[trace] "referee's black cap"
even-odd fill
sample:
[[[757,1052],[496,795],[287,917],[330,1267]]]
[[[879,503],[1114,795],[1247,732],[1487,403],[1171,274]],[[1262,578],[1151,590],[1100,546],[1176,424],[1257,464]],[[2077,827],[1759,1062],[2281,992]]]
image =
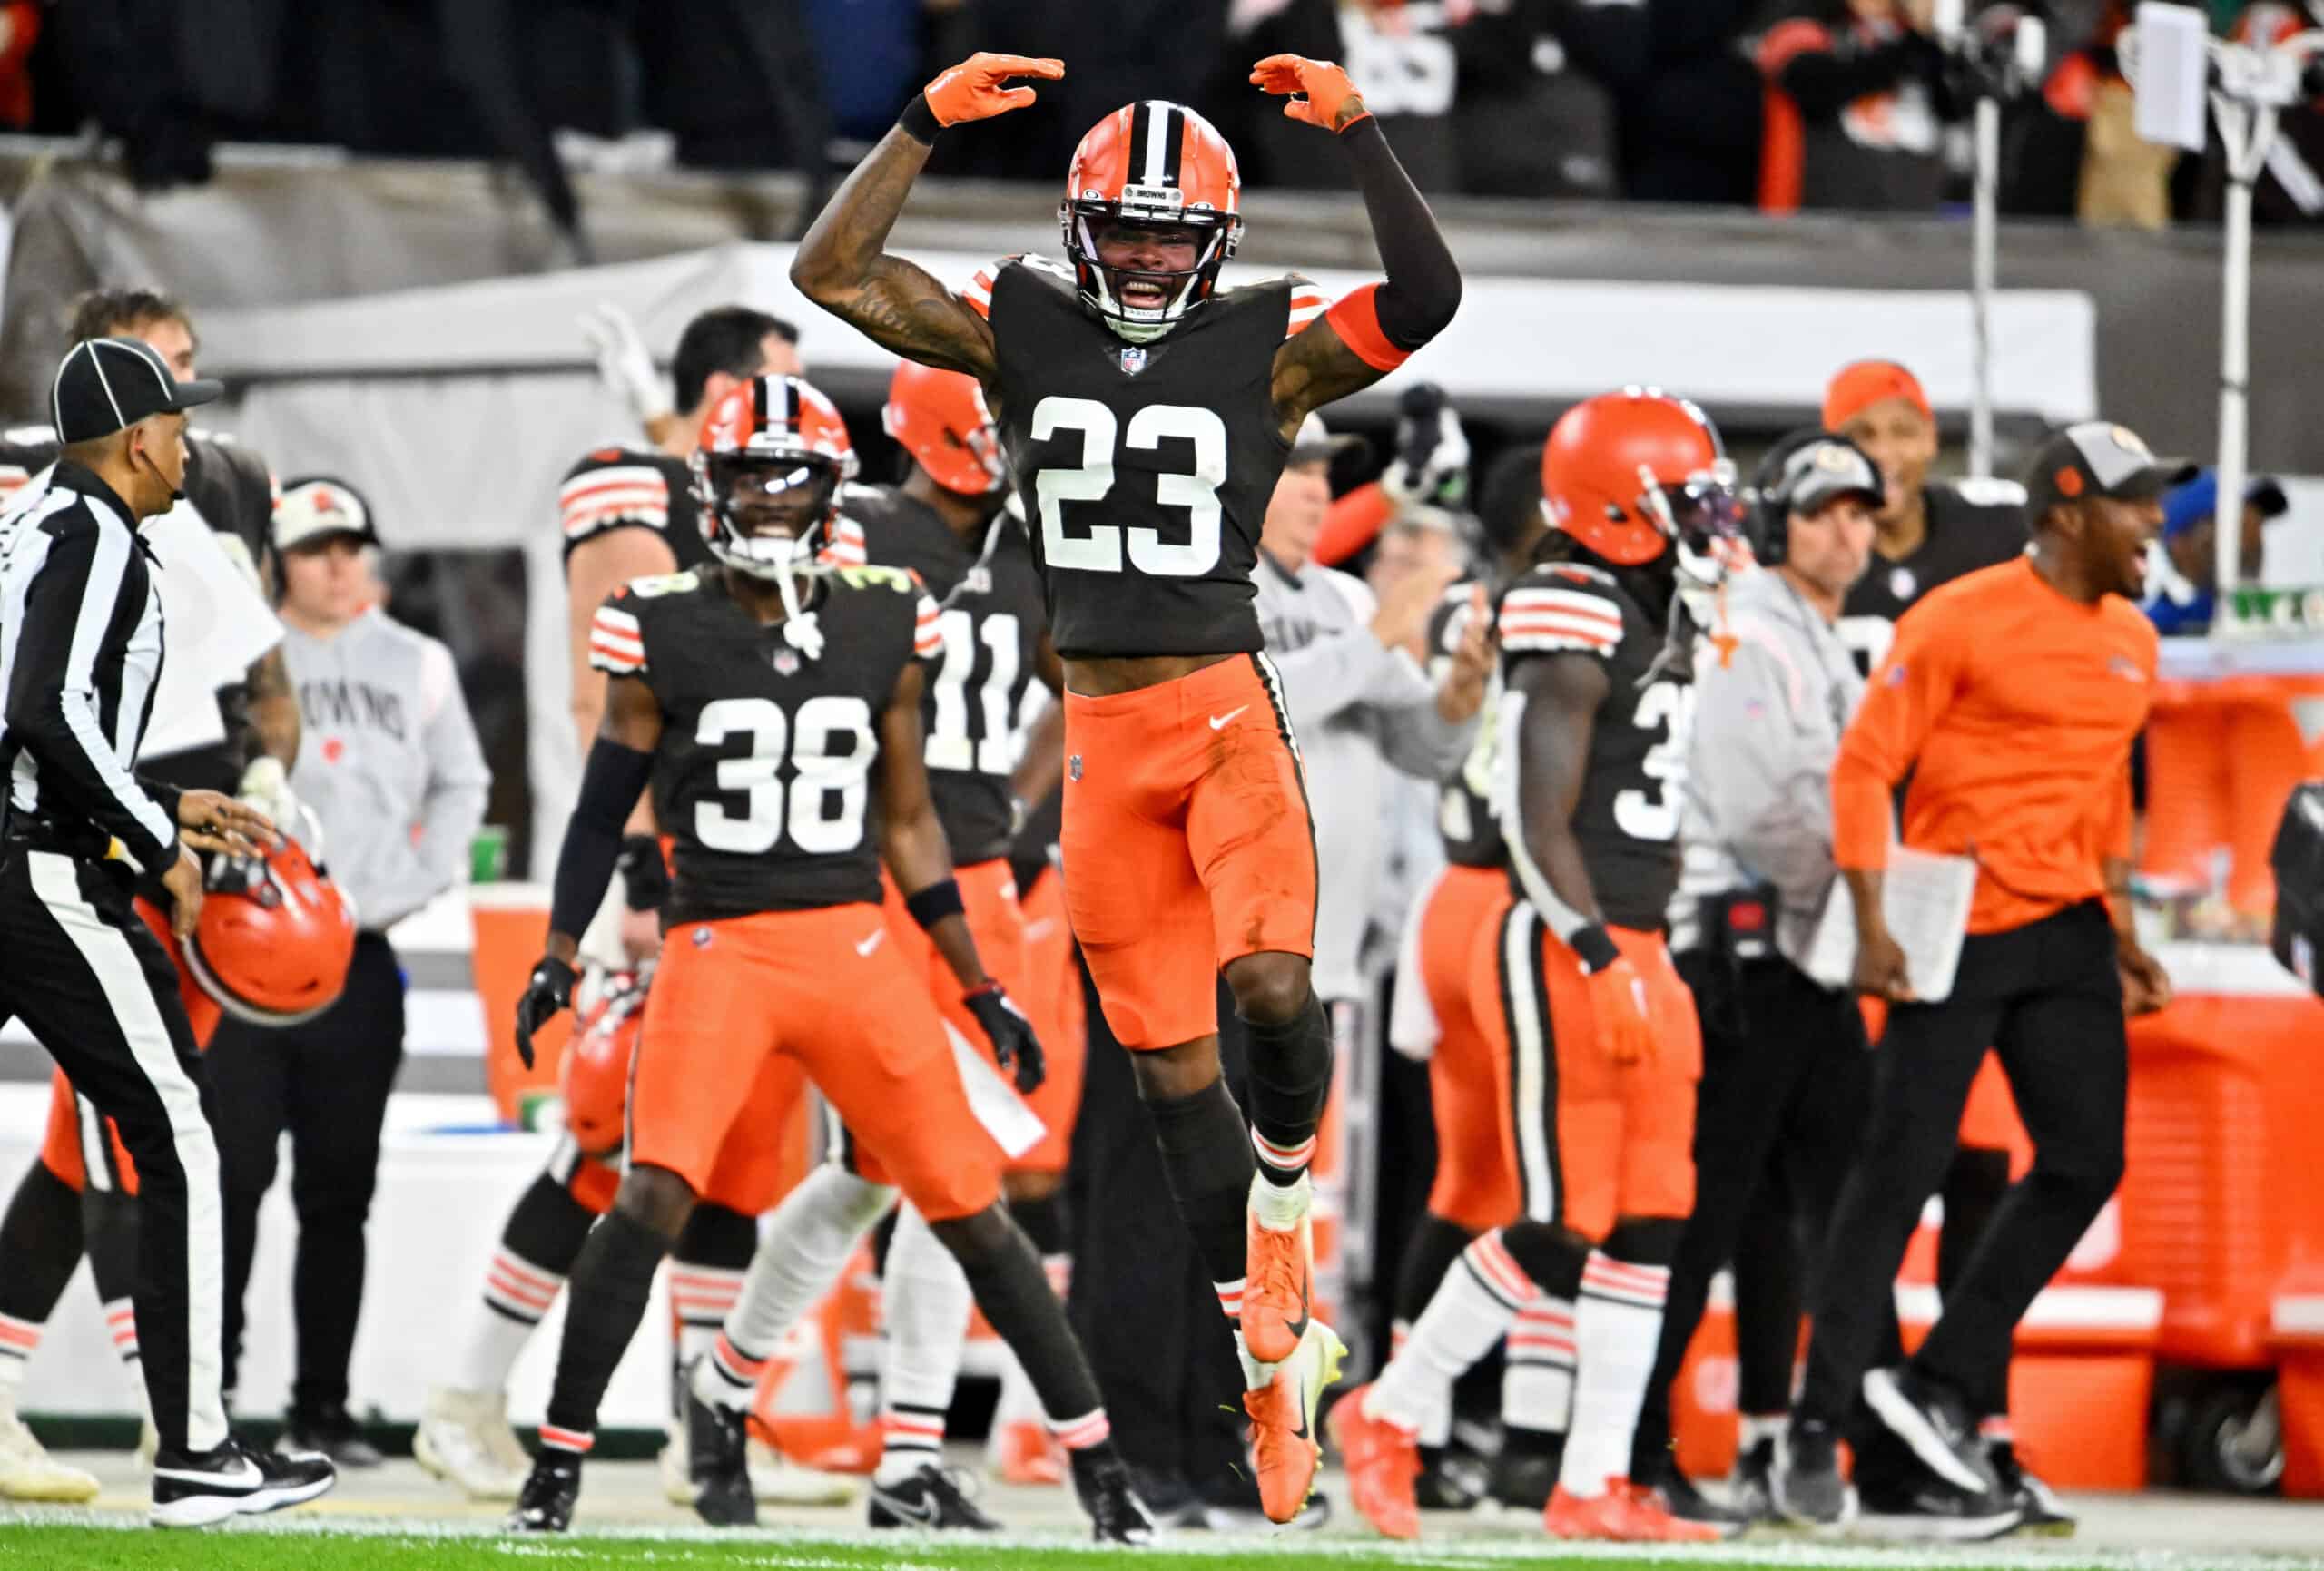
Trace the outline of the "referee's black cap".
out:
[[[224,384],[214,380],[177,380],[160,354],[143,341],[127,337],[111,337],[78,341],[61,360],[52,385],[52,422],[61,442],[68,445],[103,437],[157,413],[181,412],[220,398]]]

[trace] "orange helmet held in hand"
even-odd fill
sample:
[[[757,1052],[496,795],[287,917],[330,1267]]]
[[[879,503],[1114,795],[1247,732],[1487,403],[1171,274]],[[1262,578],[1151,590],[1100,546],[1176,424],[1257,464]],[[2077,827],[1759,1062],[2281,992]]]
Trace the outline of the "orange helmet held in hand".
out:
[[[1240,173],[1230,144],[1201,114],[1176,103],[1148,99],[1116,110],[1084,135],[1072,156],[1059,216],[1080,298],[1118,336],[1134,344],[1161,337],[1215,291],[1219,269],[1236,251],[1243,222],[1239,213]],[[1187,271],[1111,269],[1099,260],[1100,235],[1118,225],[1191,232],[1195,246],[1195,265]],[[1133,306],[1124,299],[1125,284],[1160,290],[1160,304]]]
[[[970,375],[902,360],[896,368],[883,411],[883,428],[939,486],[950,492],[967,496],[988,496],[1005,485],[1007,474],[1000,437],[978,380]]]
[[[1677,545],[1687,555],[1711,555],[1717,540],[1736,535],[1741,515],[1734,468],[1709,418],[1692,402],[1636,387],[1588,398],[1569,409],[1554,426],[1544,447],[1541,467],[1542,509],[1551,527],[1564,531],[1599,557],[1623,567],[1653,562]]]
[[[559,1078],[566,1127],[583,1154],[601,1159],[617,1154],[626,1143],[626,1105],[631,1061],[641,1034],[651,972],[619,972],[607,978],[596,1002],[582,1017],[562,1060]]]
[[[356,938],[356,918],[351,905],[327,875],[315,867],[297,841],[287,837],[257,858],[217,863],[215,886],[206,893],[195,929],[182,949],[196,983],[228,1014],[247,1023],[272,1026],[295,1025],[317,1016],[337,1001],[343,988]]]

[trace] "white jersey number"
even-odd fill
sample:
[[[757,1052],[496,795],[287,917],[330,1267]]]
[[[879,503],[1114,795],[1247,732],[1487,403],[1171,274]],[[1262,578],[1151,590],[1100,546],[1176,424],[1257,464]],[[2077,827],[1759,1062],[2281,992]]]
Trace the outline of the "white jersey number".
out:
[[[1677,838],[1679,811],[1678,792],[1683,780],[1694,710],[1695,691],[1692,685],[1654,681],[1641,692],[1632,722],[1640,731],[1668,727],[1664,739],[1649,749],[1640,766],[1653,786],[1620,791],[1614,799],[1613,812],[1618,828],[1635,840],[1667,842]]]
[[[719,790],[744,798],[744,810],[739,817],[716,801],[697,802],[694,831],[706,848],[733,854],[761,855],[773,850],[787,833],[793,848],[808,854],[837,854],[853,849],[862,842],[871,765],[876,752],[870,704],[859,696],[827,694],[810,699],[799,708],[795,727],[774,702],[760,697],[721,699],[704,706],[694,740],[704,747],[717,747],[735,735],[749,737],[752,751],[745,756],[719,761],[715,775]],[[787,756],[795,777],[787,790],[779,771]],[[846,736],[853,745],[834,752],[833,743]]]
[[[944,652],[933,682],[934,725],[925,741],[925,761],[929,769],[1009,775],[1015,765],[1016,740],[1011,724],[1009,694],[1019,673],[1019,621],[1013,614],[999,613],[985,616],[980,632],[969,610],[952,609],[942,612],[938,623]],[[992,652],[991,666],[978,695],[982,719],[982,737],[972,743],[969,732],[968,687],[976,664],[978,642]]]
[[[1183,543],[1166,542],[1158,530],[1137,526],[1127,530],[1128,565],[1141,572],[1159,576],[1198,576],[1216,566],[1220,556],[1222,509],[1216,493],[1227,476],[1226,431],[1216,412],[1197,407],[1158,404],[1143,407],[1132,417],[1125,436],[1112,410],[1098,400],[1051,395],[1036,405],[1029,431],[1033,441],[1044,441],[1064,430],[1081,434],[1079,466],[1041,469],[1034,478],[1046,560],[1052,568],[1115,573],[1123,570],[1124,529],[1115,525],[1095,525],[1078,537],[1067,535],[1061,504],[1102,500],[1114,486],[1117,446],[1151,452],[1167,438],[1192,442],[1195,466],[1190,473],[1167,473],[1157,476],[1157,500],[1163,506],[1187,510],[1190,536]]]

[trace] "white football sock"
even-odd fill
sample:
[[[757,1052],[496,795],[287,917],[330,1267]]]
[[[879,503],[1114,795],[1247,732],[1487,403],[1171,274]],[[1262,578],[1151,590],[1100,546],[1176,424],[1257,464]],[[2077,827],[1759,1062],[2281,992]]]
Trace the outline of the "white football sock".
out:
[[[1452,1383],[1489,1351],[1506,1334],[1522,1305],[1535,1296],[1534,1285],[1504,1248],[1497,1229],[1474,1240],[1447,1273],[1400,1351],[1375,1381],[1366,1403],[1366,1413],[1418,1432],[1434,1428],[1439,1407],[1449,1410]]]
[[[1593,1250],[1585,1266],[1575,1317],[1579,1367],[1560,1483],[1571,1496],[1593,1498],[1605,1493],[1610,1479],[1627,1478],[1638,1416],[1654,1365],[1669,1280],[1669,1268],[1617,1261]]]
[[[516,1361],[566,1280],[563,1274],[550,1272],[503,1247],[498,1248],[487,1271],[480,1310],[476,1315],[463,1356],[460,1389],[494,1393],[504,1390]]]
[[[940,1463],[946,1416],[954,1392],[973,1301],[965,1272],[912,1205],[906,1202],[901,1208],[888,1252],[882,1294],[883,1331],[880,1361],[882,1452],[875,1480],[884,1486],[902,1482],[923,1466]]]
[[[787,1195],[764,1225],[753,1260],[723,1330],[733,1346],[752,1360],[763,1360],[773,1350],[783,1335],[803,1318],[837,1279],[855,1246],[895,1199],[895,1190],[862,1180],[832,1162],[819,1165]]]
[[[745,1272],[730,1268],[705,1265],[673,1256],[667,1277],[672,1309],[677,1322],[673,1350],[673,1418],[684,1419],[684,1406],[674,1396],[684,1389],[686,1371],[711,1350],[740,1296]]]
[[[1528,1303],[1519,1313],[1509,1332],[1502,1389],[1502,1415],[1505,1426],[1561,1435],[1568,1429],[1573,1394],[1576,1360],[1575,1310],[1572,1301],[1543,1296]]]
[[[135,1370],[140,1363],[140,1349],[133,1300],[125,1297],[103,1303],[102,1308],[116,1353],[124,1365]]]

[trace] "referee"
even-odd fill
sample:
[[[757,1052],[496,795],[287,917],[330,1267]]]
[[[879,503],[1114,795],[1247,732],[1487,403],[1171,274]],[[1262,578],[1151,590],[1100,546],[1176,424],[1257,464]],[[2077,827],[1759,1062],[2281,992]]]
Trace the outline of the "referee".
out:
[[[2122,1173],[2128,1065],[2125,1017],[2168,1002],[2169,979],[2136,940],[2127,895],[2131,825],[2129,751],[2146,720],[2157,668],[2158,638],[2137,607],[2164,489],[2187,478],[2191,466],[2158,459],[2125,427],[2095,421],[2067,427],[2041,447],[2028,479],[2032,549],[1935,591],[1904,616],[1831,770],[1835,853],[1857,913],[1856,987],[1894,1003],[1876,1067],[1873,1110],[1826,1241],[1807,1370],[1775,1484],[1777,1507],[1796,1520],[1835,1523],[1847,1509],[1834,1452],[1837,1429],[1858,1393],[1924,1468],[1917,1513],[1962,1524],[2013,1520],[2019,1504],[1977,1440],[1974,1404],[2001,1380],[2017,1322],[2105,1203]],[[1871,1370],[1886,1297],[1923,1203],[1945,1172],[1970,1083],[1989,1045],[1998,1054],[2036,1153],[2031,1172],[2009,1192],[1950,1292],[1940,1321],[1902,1370]],[[1910,773],[1901,839],[1909,848],[1975,859],[1976,888],[1954,985],[1943,1002],[1917,1003],[1905,954],[1885,923],[1881,898],[1894,788]]]
[[[320,1458],[265,1458],[231,1436],[220,1399],[222,1239],[219,1161],[173,967],[133,910],[131,863],[156,879],[180,936],[192,932],[202,900],[199,850],[247,855],[272,828],[261,814],[212,790],[178,790],[132,773],[164,656],[165,630],[140,524],[172,508],[183,483],[185,410],[219,396],[217,382],[177,381],[157,353],[135,339],[104,339],[76,342],[52,380],[53,418],[63,449],[47,490],[0,521],[0,764],[9,781],[0,830],[0,1019],[20,1016],[90,1101],[114,1121],[140,1171],[143,1206],[136,1306],[147,1390],[160,1438],[150,1517],[158,1526],[195,1526],[309,1500],[330,1488],[336,1475]]]

